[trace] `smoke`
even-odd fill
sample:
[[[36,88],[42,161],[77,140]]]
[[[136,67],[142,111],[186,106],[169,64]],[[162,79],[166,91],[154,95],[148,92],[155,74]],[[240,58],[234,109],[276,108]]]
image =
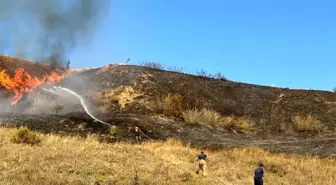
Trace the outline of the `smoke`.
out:
[[[62,91],[63,93],[65,92],[77,98],[80,102],[85,111],[90,117],[99,122],[106,125],[110,126],[110,124],[103,121],[94,116],[91,111],[89,107],[89,102],[86,100],[81,96],[75,92],[67,88],[62,87],[58,86],[54,86],[53,88],[49,89],[42,88],[44,90],[51,93],[56,95],[60,94],[60,96],[65,96],[64,95],[64,94],[62,95]]]
[[[11,0],[0,0],[0,53],[4,50],[20,57],[28,57],[43,62],[48,62],[57,65],[63,65],[70,53],[79,46],[84,46],[90,44],[99,26],[107,15],[110,4],[110,0]]]

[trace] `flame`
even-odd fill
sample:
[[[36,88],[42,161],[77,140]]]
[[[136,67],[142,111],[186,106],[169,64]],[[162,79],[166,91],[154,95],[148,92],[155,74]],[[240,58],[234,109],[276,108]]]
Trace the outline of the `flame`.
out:
[[[50,75],[46,74],[41,78],[35,77],[31,77],[31,75],[22,68],[17,68],[15,71],[13,78],[12,78],[7,74],[6,74],[5,70],[1,71],[0,72],[0,86],[4,87],[8,90],[12,90],[15,94],[15,95],[11,102],[12,105],[16,104],[22,97],[24,93],[31,92],[36,88],[41,85],[45,83],[56,83],[63,79],[65,77],[62,75],[60,75],[53,71]]]

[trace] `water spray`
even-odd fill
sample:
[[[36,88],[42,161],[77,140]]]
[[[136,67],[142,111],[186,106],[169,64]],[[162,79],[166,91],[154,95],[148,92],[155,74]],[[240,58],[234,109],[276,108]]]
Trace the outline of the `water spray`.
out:
[[[80,100],[81,104],[85,111],[90,117],[99,122],[106,125],[111,126],[110,124],[103,121],[99,119],[92,115],[93,114],[89,111],[88,106],[86,103],[84,98],[75,92],[67,88],[62,87],[58,86],[53,86],[52,88],[54,89],[48,89],[44,88],[42,89],[48,92],[56,95],[60,95],[58,94],[57,94],[57,90],[60,90],[69,94],[71,94],[75,96]]]

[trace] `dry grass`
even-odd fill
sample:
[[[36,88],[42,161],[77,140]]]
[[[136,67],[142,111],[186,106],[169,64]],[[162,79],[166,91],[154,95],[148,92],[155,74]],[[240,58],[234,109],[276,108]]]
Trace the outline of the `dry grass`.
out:
[[[200,110],[198,109],[187,110],[182,112],[182,116],[185,122],[188,123],[194,123],[205,124],[213,126],[217,126],[221,124],[221,118],[222,118],[220,114],[214,110],[212,109],[204,108]]]
[[[26,127],[23,126],[15,130],[12,136],[11,141],[18,144],[26,144],[35,145],[40,143],[41,141],[41,140],[37,134]]]
[[[247,133],[253,130],[254,122],[252,121],[248,118],[242,117],[238,117],[231,116],[223,118],[222,123],[225,127],[234,131],[242,133]]]
[[[158,99],[154,105],[154,108],[160,113],[162,113],[167,116],[174,117],[180,117],[183,111],[183,98],[181,95],[175,94],[168,94],[168,95],[160,99]]]
[[[189,184],[193,185],[208,184],[230,184],[251,185],[253,172],[259,162],[263,162],[265,166],[265,184],[281,185],[312,185],[317,184],[332,185],[336,184],[334,176],[336,172],[336,159],[323,159],[291,155],[273,154],[257,148],[234,149],[217,151],[205,151],[209,158],[207,176],[203,177],[195,174],[196,168],[196,158],[200,150],[184,146],[178,141],[172,139],[165,142],[147,142],[140,144],[117,143],[113,144],[100,143],[92,136],[85,139],[74,137],[63,137],[52,135],[40,135],[42,141],[40,146],[20,145],[10,142],[10,133],[12,129],[0,128],[0,153],[1,157],[0,180],[2,185],[25,184],[70,184],[74,185],[85,184],[132,184],[137,170],[139,184]]]
[[[194,109],[188,110],[183,111],[182,113],[182,117],[186,123],[195,124],[195,123],[199,123],[202,118],[202,112],[195,108]]]
[[[295,131],[300,132],[307,132],[316,133],[321,131],[325,129],[325,126],[318,120],[316,116],[309,115],[307,116],[296,116],[292,118],[293,124],[294,122],[294,127]]]
[[[216,111],[212,109],[207,108],[203,108],[201,112],[202,112],[201,123],[208,124],[213,125],[211,126],[216,126],[221,124],[221,118],[222,118],[220,114]]]
[[[115,89],[111,89],[104,92],[98,93],[93,92],[89,93],[89,99],[92,99],[93,102],[101,106],[102,111],[104,112],[108,112],[112,110],[121,109],[123,109],[132,104],[136,102],[136,99],[140,96],[142,96],[142,94],[138,92],[131,86],[122,86],[122,87]]]
[[[212,109],[204,108],[200,110],[196,109],[186,110],[182,112],[182,117],[186,123],[194,124],[196,123],[214,126],[215,127],[224,127],[231,130],[243,133],[247,133],[253,129],[253,124],[251,120],[247,118],[230,116],[228,117],[224,117],[214,110]]]

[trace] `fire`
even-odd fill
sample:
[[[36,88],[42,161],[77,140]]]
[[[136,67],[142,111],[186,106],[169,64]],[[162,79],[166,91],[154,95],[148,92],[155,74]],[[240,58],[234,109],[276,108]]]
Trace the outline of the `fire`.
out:
[[[0,72],[0,86],[4,87],[8,90],[12,90],[15,94],[15,95],[11,102],[12,105],[16,104],[22,97],[24,93],[31,92],[36,88],[41,85],[45,83],[56,83],[63,79],[65,77],[62,75],[60,75],[53,71],[51,74],[46,74],[41,78],[36,77],[32,77],[29,73],[22,68],[17,68],[19,69],[16,69],[13,77],[12,78],[7,74],[6,74],[5,70],[1,71]]]

